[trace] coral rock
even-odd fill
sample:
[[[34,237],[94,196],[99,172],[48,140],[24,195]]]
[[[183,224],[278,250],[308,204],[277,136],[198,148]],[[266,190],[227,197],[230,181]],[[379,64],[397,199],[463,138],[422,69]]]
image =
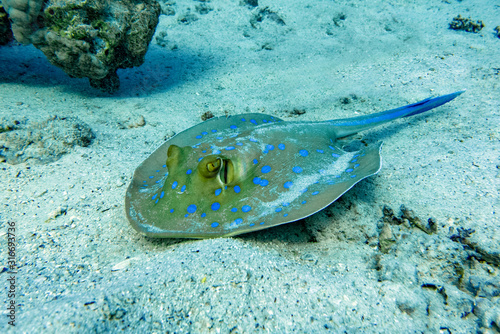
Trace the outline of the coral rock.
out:
[[[30,38],[31,34],[39,28],[37,23],[39,15],[41,14],[41,10],[44,0],[2,0],[2,3],[6,10],[12,23],[12,30],[17,41],[24,44],[31,44]]]
[[[88,77],[92,86],[111,93],[119,88],[119,80],[115,70],[119,68],[127,68],[141,65],[157,24],[161,8],[155,0],[126,0],[122,1],[110,0],[90,0],[8,1],[4,0],[16,40],[26,44],[31,43],[45,54],[51,63],[61,68],[72,77]]]

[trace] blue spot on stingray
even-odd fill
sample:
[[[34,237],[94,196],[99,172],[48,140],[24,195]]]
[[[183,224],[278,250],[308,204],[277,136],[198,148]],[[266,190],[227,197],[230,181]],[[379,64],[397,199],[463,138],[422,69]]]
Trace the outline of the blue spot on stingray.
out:
[[[329,144],[329,148],[333,150],[335,150],[335,147],[334,147],[330,145]]]
[[[152,196],[152,200],[155,200],[157,196],[157,194],[156,194]]]
[[[219,188],[215,190],[215,196],[219,196],[221,193],[222,189],[220,188]]]
[[[338,158],[341,156],[339,154],[333,153],[332,152],[332,157]]]
[[[200,157],[198,160],[199,163],[203,158],[204,157]]]
[[[147,183],[146,179],[144,182],[143,180],[143,183]]]
[[[224,138],[220,136],[219,136],[217,137],[216,138],[216,139],[221,140]]]
[[[293,182],[289,181],[288,181],[284,183],[284,188],[288,189],[289,188],[292,186],[293,186]]]
[[[188,173],[188,175],[192,173],[192,169],[188,169],[186,172],[187,175]]]
[[[166,164],[165,164],[161,167],[166,168]]]
[[[273,145],[269,144],[266,146],[267,150],[271,150],[269,151],[274,150],[275,147]]]
[[[203,135],[207,135],[209,133],[205,132],[200,133]]]
[[[230,127],[231,129],[235,129],[238,127],[235,125],[231,125]]]
[[[288,213],[287,213],[283,215],[283,217],[287,217],[288,215]]]
[[[351,159],[351,163],[357,162],[357,159],[353,159],[352,161]]]
[[[171,208],[170,213],[173,213],[174,211],[174,209],[172,209]]]
[[[159,182],[160,184],[160,180],[158,180],[154,182],[158,184]]]
[[[244,144],[239,142],[235,144],[238,146],[242,146]]]
[[[361,165],[359,164],[355,164],[354,167],[355,168],[359,167]]]
[[[260,225],[266,224],[265,223],[265,222],[261,222]]]
[[[252,226],[251,227],[255,225],[255,223],[252,223],[248,226]]]
[[[215,222],[214,221],[211,225],[212,228],[218,227],[219,225],[219,223]]]
[[[263,154],[266,154],[270,152],[266,149],[266,150],[263,151]]]
[[[312,193],[312,195],[316,195],[319,194],[319,191],[316,191]]]
[[[206,150],[202,150],[202,153],[206,153],[207,151]]]
[[[275,212],[281,212],[282,210],[282,208],[278,208],[280,207],[276,208]]]
[[[229,146],[224,149],[228,151],[230,150],[234,150],[236,148],[233,146]]]
[[[241,189],[237,184],[234,188],[235,193],[239,193],[241,190]]]
[[[300,166],[296,166],[295,167],[294,166],[292,170],[294,173],[298,173],[297,174],[302,172],[303,170]]]
[[[299,153],[301,156],[306,157],[307,157],[309,153],[308,151],[303,149],[304,150],[300,150]]]
[[[219,150],[213,150],[212,154],[219,154],[222,152]]]
[[[351,178],[355,178],[357,176],[355,175],[351,175]]]
[[[186,189],[186,185],[183,185],[181,188],[181,192],[184,192]]]
[[[155,204],[157,204],[159,200],[160,199],[156,199]]]
[[[177,187],[178,183],[177,181],[174,181],[172,185],[172,189],[175,189]]]
[[[214,129],[210,131],[213,133],[216,133],[217,131],[218,130]]]
[[[238,209],[237,208],[233,208],[232,207],[231,212],[237,212]]]
[[[323,154],[325,152],[323,150],[319,149],[315,150],[319,153]]]
[[[249,141],[254,142],[258,142],[258,140],[254,138],[250,138]]]
[[[349,173],[353,171],[353,169],[349,168],[344,171]]]
[[[262,167],[261,172],[265,174],[265,173],[269,173],[271,171],[271,167],[267,165],[266,165]]]
[[[285,149],[285,145],[281,143],[278,145],[278,147],[280,150],[284,150]]]
[[[258,177],[256,177],[252,180],[254,184],[259,185],[261,183],[261,179]]]
[[[257,125],[257,121],[256,121],[253,119],[251,119],[250,122],[255,125]]]
[[[301,204],[306,204],[307,202],[305,199],[304,202],[303,200]]]
[[[189,215],[190,214],[185,214],[184,218],[185,217],[186,219]]]
[[[241,212],[249,212],[251,209],[252,208],[248,205],[244,205],[241,210],[243,211]]]
[[[265,179],[261,179],[260,181],[260,185],[264,187],[268,185],[269,183],[269,181]]]
[[[242,218],[238,218],[233,222],[236,223],[238,225],[243,222],[243,219]]]
[[[211,206],[211,208],[213,211],[217,211],[220,207],[220,203],[216,202],[214,202]]]
[[[155,177],[153,176],[149,176],[149,179],[153,179]]]
[[[265,123],[269,122],[265,119],[263,119],[263,122]]]
[[[196,137],[197,139],[201,139],[202,137],[202,135],[197,135]]]
[[[187,207],[187,211],[188,213],[192,213],[196,212],[197,208],[198,207],[194,204],[192,204]]]
[[[282,206],[286,206],[285,207],[289,205],[289,203],[288,202],[284,202],[283,201]]]
[[[244,118],[242,118],[241,121],[245,122],[247,120]]]
[[[308,188],[304,188],[306,189],[302,189],[301,192],[302,193],[304,193],[308,191]]]
[[[164,191],[162,191],[160,195],[160,199],[164,197]]]
[[[355,158],[359,157],[359,154],[357,154],[352,157]]]
[[[156,172],[160,172],[160,170],[156,170]]]
[[[201,216],[202,218],[206,216],[206,213],[202,213]]]
[[[253,159],[253,163],[256,164],[258,163],[258,160],[257,159]],[[144,182],[146,182],[145,180]]]

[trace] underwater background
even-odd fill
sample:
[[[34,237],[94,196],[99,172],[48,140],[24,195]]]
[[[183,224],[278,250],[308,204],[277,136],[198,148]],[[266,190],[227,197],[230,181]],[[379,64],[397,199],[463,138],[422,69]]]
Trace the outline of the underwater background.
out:
[[[488,0],[341,1],[251,0],[74,1],[0,0],[0,250],[3,304],[1,326],[3,332],[153,332],[236,333],[263,332],[277,333],[364,332],[496,333],[500,331],[500,151],[500,5]],[[438,109],[352,136],[353,147],[363,147],[383,140],[381,172],[362,181],[327,208],[303,220],[235,237],[202,240],[146,238],[133,230],[125,214],[125,194],[135,169],[160,145],[182,131],[212,117],[261,112],[288,121],[320,121],[366,115],[465,89],[464,94]]]

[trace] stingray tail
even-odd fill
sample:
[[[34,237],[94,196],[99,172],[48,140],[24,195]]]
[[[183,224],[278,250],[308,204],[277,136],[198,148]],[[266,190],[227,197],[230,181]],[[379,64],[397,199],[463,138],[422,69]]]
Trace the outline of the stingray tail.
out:
[[[453,93],[433,98],[428,98],[419,102],[398,108],[378,113],[358,117],[334,120],[328,122],[335,127],[336,136],[339,138],[347,136],[388,122],[400,118],[416,115],[440,106],[452,100],[464,92],[464,90]]]

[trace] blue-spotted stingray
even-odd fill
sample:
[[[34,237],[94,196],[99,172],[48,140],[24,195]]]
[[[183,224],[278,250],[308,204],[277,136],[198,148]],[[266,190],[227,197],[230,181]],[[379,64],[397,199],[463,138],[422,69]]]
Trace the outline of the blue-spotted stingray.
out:
[[[355,152],[345,152],[336,140],[396,119],[419,114],[449,102],[464,91],[460,91],[387,111],[359,117],[318,122],[286,122],[276,117],[254,113],[214,118],[187,129],[165,142],[137,168],[126,194],[126,214],[132,226],[142,234],[152,237],[201,238],[232,236],[288,223],[310,216],[326,207],[364,178],[376,174],[381,169],[380,142]]]

